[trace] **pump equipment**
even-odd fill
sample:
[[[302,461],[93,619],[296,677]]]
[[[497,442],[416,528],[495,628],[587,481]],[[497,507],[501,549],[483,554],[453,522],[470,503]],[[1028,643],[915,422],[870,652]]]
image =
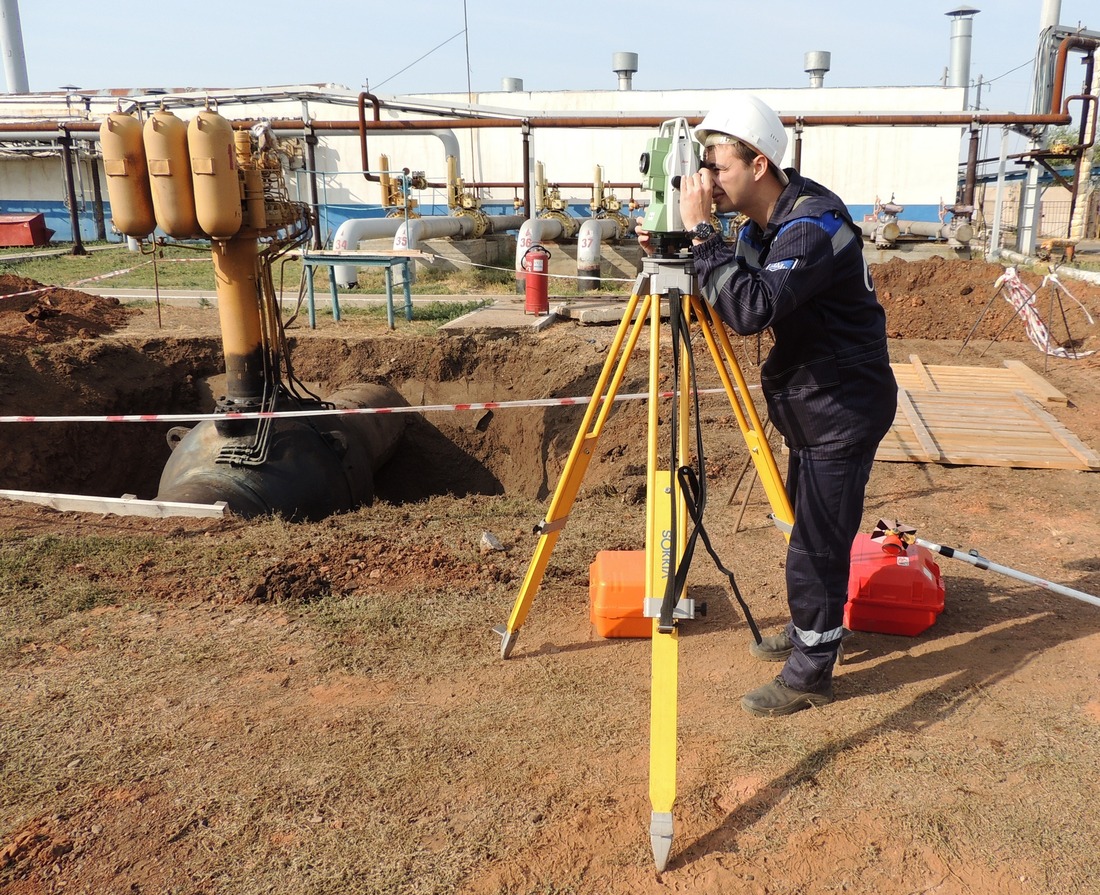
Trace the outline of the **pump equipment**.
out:
[[[318,518],[372,501],[374,471],[391,455],[404,426],[349,413],[305,419],[294,414],[406,403],[395,390],[361,383],[323,399],[313,394],[294,376],[272,275],[273,261],[305,242],[312,229],[309,208],[289,199],[274,131],[264,122],[243,129],[207,107],[187,123],[162,107],[144,121],[118,110],[102,122],[101,139],[113,220],[120,233],[144,241],[155,228],[175,239],[209,238],[216,286],[226,377],[226,392],[216,400],[217,418],[167,433],[172,454],[162,472],[157,499],[204,503],[226,502],[231,510],[245,517],[277,512],[289,518]]]

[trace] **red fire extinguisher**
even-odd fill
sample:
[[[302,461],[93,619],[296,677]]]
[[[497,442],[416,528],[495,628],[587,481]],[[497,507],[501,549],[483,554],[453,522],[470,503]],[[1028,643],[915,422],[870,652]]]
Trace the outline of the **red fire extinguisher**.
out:
[[[520,265],[528,272],[525,278],[525,313],[532,313],[540,315],[549,313],[548,294],[548,275],[549,261],[551,256],[549,251],[541,245],[535,244],[525,251]]]

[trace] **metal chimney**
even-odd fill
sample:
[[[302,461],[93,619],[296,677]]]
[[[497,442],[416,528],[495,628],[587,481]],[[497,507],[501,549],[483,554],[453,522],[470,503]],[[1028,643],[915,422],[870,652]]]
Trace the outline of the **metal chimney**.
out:
[[[22,37],[17,0],[0,0],[0,51],[3,55],[7,92],[17,94],[28,94],[29,90],[25,52]]]
[[[1041,11],[1040,35],[1049,28],[1057,27],[1061,16],[1061,0],[1044,0]]]
[[[951,18],[950,61],[948,71],[947,87],[964,87],[963,110],[969,108],[969,89],[973,16],[981,11],[979,9],[963,5],[945,14]]]
[[[523,92],[523,81],[521,78],[509,77],[502,78],[501,87],[502,91],[507,92]]]
[[[827,51],[808,51],[804,57],[804,71],[810,75],[809,87],[814,88],[823,88],[824,75],[831,69],[831,53]]]
[[[638,71],[638,54],[631,52],[614,52],[612,58],[612,70],[618,75],[618,91],[628,91],[632,89],[632,75]]]

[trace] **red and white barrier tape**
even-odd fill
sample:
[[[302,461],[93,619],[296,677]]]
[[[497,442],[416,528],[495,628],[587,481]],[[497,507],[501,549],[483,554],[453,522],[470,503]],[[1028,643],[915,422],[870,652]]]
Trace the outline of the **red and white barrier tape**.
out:
[[[45,293],[52,291],[59,287],[53,286],[47,286],[41,288],[19,292],[0,295],[0,299],[9,299]]]
[[[82,423],[187,422],[207,420],[240,420],[370,414],[390,414],[506,409],[521,407],[543,407],[584,405],[593,401],[590,396],[492,402],[409,406],[349,408],[261,412],[234,412],[199,414],[147,414],[46,416],[14,415],[0,416],[0,423]],[[648,393],[630,393],[615,395],[615,401],[648,399]],[[725,388],[699,389],[698,395],[724,394]],[[659,398],[670,398],[673,392],[660,392]]]
[[[0,295],[0,299],[8,299],[48,292],[60,288],[72,288],[108,279],[127,274],[153,263],[152,261],[146,261],[137,265],[122,269],[118,269],[99,275],[74,281],[63,286],[52,285],[28,291]],[[174,259],[162,259],[160,263],[202,262],[210,260],[205,258],[178,258]]]

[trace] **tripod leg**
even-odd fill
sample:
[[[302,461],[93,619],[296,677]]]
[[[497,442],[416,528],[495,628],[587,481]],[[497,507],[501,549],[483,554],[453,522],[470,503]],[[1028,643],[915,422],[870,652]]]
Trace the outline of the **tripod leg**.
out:
[[[748,390],[748,386],[738,364],[723,323],[711,306],[695,296],[691,296],[692,307],[711,354],[759,477],[776,518],[793,525],[794,516],[792,507],[764,429]]]
[[[658,621],[654,619],[654,630],[652,646],[649,792],[651,804],[651,846],[657,871],[662,872],[667,865],[673,838],[673,806],[676,796],[677,693],[678,685],[678,629],[674,627],[667,633],[657,632]]]
[[[649,792],[651,804],[651,847],[657,872],[665,871],[671,851],[674,829],[672,811],[676,796],[678,669],[678,629],[675,622],[664,626],[660,617],[653,619],[651,651],[651,702]],[[670,577],[675,577],[685,550],[687,522],[686,505],[676,479],[671,470],[659,470],[658,438],[660,391],[660,300],[654,300],[651,331],[649,398],[648,469],[646,552],[646,596],[655,598],[654,603],[663,602]],[[675,389],[673,399],[677,401],[678,429],[669,450],[675,453],[676,466],[683,465],[687,460],[689,396],[685,384],[690,384],[689,359],[684,356],[679,371],[674,371],[680,387]],[[669,294],[669,315],[679,315],[686,326],[687,297],[675,291]]]
[[[748,504],[754,485],[758,478],[758,474],[755,467],[749,481],[748,487],[739,508],[738,514],[734,522],[733,533],[735,534],[740,531],[742,521],[747,509]]]
[[[545,519],[536,529],[540,537],[507,624],[492,629],[502,638],[501,657],[505,660],[510,656],[534,595],[540,585],[552,552],[578,493],[604,424],[609,414],[652,302],[648,295],[639,308],[639,293],[635,292],[630,299],[613,341],[590,402],[556,488]]]

